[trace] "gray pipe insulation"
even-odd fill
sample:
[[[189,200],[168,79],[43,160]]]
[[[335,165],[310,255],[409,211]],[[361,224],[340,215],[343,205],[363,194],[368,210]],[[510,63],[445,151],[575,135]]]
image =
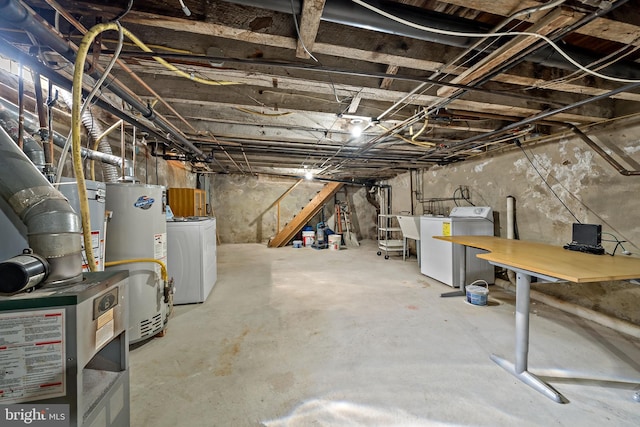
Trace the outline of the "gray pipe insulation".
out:
[[[81,234],[80,220],[66,198],[47,181],[15,143],[4,129],[0,129],[0,195],[13,210],[26,226],[29,245],[35,255],[44,259],[47,264],[42,266],[49,274],[42,277],[45,284],[57,285],[80,281],[82,277]],[[12,293],[24,290],[10,280],[21,278],[7,273],[0,282],[0,293]],[[0,264],[0,272],[15,272],[15,263],[10,260]],[[30,281],[23,286],[33,286],[37,284]]]

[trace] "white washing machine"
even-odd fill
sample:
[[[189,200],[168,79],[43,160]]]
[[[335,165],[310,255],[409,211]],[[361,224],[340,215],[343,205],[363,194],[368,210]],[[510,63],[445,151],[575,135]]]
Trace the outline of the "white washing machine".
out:
[[[183,221],[167,221],[167,267],[169,276],[174,278],[175,292],[173,302],[178,304],[201,303],[205,301],[212,290],[217,279],[216,230],[216,219],[207,217],[191,217]]]
[[[460,287],[464,275],[464,287],[477,280],[483,280],[491,284],[495,281],[494,267],[485,260],[480,259],[475,256],[486,251],[455,244],[433,238],[433,236],[480,235],[494,236],[493,214],[491,207],[470,207],[454,207],[448,217],[424,215],[420,217],[421,249],[420,254],[421,260],[420,265],[421,273],[452,287]],[[464,270],[461,268],[464,262]]]

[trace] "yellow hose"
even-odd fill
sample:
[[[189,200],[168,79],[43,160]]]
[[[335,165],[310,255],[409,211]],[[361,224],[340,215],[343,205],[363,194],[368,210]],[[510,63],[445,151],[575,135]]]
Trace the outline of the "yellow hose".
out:
[[[410,144],[422,147],[430,148],[436,146],[437,144],[432,142],[411,140],[404,137],[398,134],[399,135],[395,135],[395,136],[404,141]],[[379,124],[376,125],[386,132],[390,132],[390,129],[387,128]]]
[[[293,112],[273,113],[264,113],[240,107],[232,107],[235,109],[239,111],[251,114],[267,117],[278,117],[285,116],[293,114]]]
[[[80,44],[74,66],[74,71],[72,93],[72,119],[71,117],[73,169],[76,176],[80,206],[84,246],[90,271],[96,271],[96,264],[91,239],[90,217],[88,200],[81,155],[81,123],[80,110],[82,102],[82,83],[84,71],[84,66],[89,50],[98,34],[110,30],[119,31],[118,23],[96,24],[85,34]],[[178,75],[203,84],[221,85],[236,84],[235,82],[219,82],[197,78],[180,70],[159,57],[152,57],[158,62]],[[133,42],[145,52],[153,52],[127,29],[122,28],[123,33]]]
[[[107,262],[103,265],[106,267],[116,266],[125,264],[136,263],[149,262],[153,262],[160,265],[161,269],[161,277],[163,281],[168,282],[168,275],[167,271],[166,266],[163,262],[157,259],[151,258],[138,258],[136,259],[130,259],[114,261]]]
[[[211,85],[232,85],[241,84],[237,82],[209,80],[203,79],[182,71],[162,58],[154,56],[153,59],[168,69],[179,75],[188,79],[202,84]],[[153,51],[129,31],[123,28],[124,34],[143,51],[149,53]],[[100,25],[110,25],[108,24],[99,24],[92,28],[94,28]]]

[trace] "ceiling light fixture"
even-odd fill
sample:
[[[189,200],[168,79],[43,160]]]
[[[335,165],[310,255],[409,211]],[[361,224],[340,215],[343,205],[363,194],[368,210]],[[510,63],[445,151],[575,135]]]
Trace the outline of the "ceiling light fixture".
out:
[[[361,136],[363,131],[362,125],[359,123],[352,123],[355,121],[352,121],[351,134],[354,138],[357,138]]]

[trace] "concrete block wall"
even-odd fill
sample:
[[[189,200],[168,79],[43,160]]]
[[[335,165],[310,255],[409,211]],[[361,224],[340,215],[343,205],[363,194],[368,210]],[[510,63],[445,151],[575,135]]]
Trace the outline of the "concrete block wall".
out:
[[[263,175],[217,174],[210,177],[210,198],[213,211],[217,219],[218,234],[222,243],[267,243],[277,232],[277,209],[274,202],[292,186],[296,183],[297,178],[277,177]],[[375,239],[375,208],[366,201],[365,187],[347,186],[347,193],[352,207],[354,228],[359,239]],[[281,228],[295,216],[325,184],[320,181],[304,181],[280,202],[280,224]],[[334,203],[328,203],[325,207],[324,221],[330,228],[334,229]],[[320,214],[308,223],[315,227],[320,220]]]

